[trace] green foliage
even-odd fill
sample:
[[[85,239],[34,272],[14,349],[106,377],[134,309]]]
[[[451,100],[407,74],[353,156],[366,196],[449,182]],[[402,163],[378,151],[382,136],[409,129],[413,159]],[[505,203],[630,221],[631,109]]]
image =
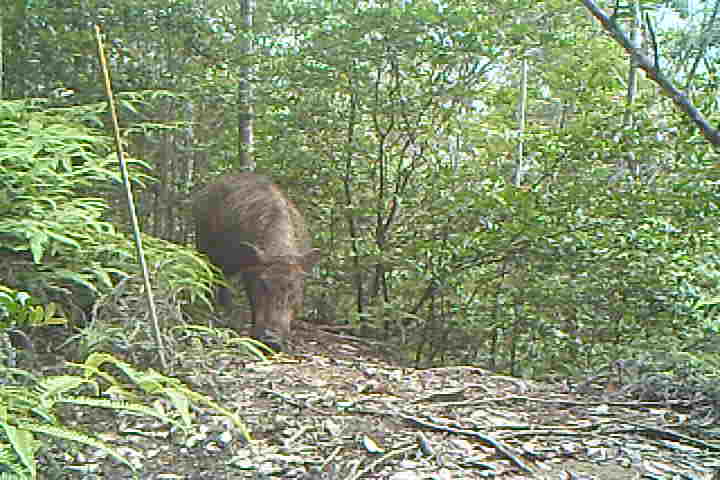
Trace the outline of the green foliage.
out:
[[[418,364],[446,361],[473,362],[527,376],[553,370],[571,374],[644,349],[655,349],[669,337],[686,342],[693,331],[686,318],[688,297],[677,284],[681,275],[693,284],[702,281],[698,269],[716,245],[709,233],[716,228],[704,220],[714,215],[712,184],[717,176],[702,159],[708,151],[693,144],[684,120],[668,114],[650,96],[634,108],[633,127],[625,125],[625,64],[607,52],[621,53],[618,47],[579,20],[572,9],[534,2],[525,15],[550,18],[549,25],[527,22],[520,27],[510,1],[472,6],[474,15],[448,15],[441,5],[415,2],[401,7],[356,9],[342,3],[311,7],[284,3],[275,5],[272,14],[292,41],[271,51],[276,59],[259,66],[260,75],[284,79],[285,89],[270,81],[260,84],[261,114],[259,154],[294,191],[307,193],[298,199],[310,216],[327,259],[323,286],[344,299],[318,306],[318,313],[346,320],[386,338],[389,330]],[[517,162],[508,155],[516,147],[517,63],[509,66],[498,61],[525,49],[532,68],[529,130],[524,137],[526,173],[519,188],[510,181]],[[520,37],[544,40],[540,46],[515,42]]]
[[[5,253],[24,254],[34,265],[43,265],[48,287],[60,289],[69,282],[80,285],[92,291],[96,290],[95,283],[110,286],[112,277],[122,272],[107,263],[121,264],[129,259],[116,248],[122,238],[112,225],[102,219],[107,207],[101,199],[82,195],[83,189],[99,182],[113,182],[117,176],[112,169],[113,161],[105,138],[78,124],[74,124],[61,115],[17,110],[17,104],[4,103],[0,115],[0,186],[4,194],[0,207],[0,237]],[[33,283],[20,275],[20,283]]]
[[[162,80],[166,88],[177,81],[183,82],[192,71],[193,63],[185,60],[193,58],[213,57],[215,53],[209,40],[213,35],[207,12],[214,1],[182,0],[147,2],[132,0],[115,1],[111,3],[95,0],[90,0],[81,4],[70,2],[36,2],[14,1],[3,10],[5,56],[5,98],[54,97],[53,101],[60,103],[84,103],[96,101],[104,96],[97,61],[93,24],[101,25],[108,38],[106,45],[108,57],[113,69],[113,84],[118,91],[148,88],[153,82]],[[176,67],[187,67],[184,74],[170,75],[156,63],[147,60],[158,55],[168,55],[163,59],[175,62]]]
[[[56,305],[52,303],[45,305],[36,305],[31,296],[26,292],[17,291],[13,289],[0,285],[0,330],[11,327],[24,326],[56,325],[65,323],[65,319],[57,314]]]
[[[62,424],[56,412],[60,405],[100,408],[152,417],[177,426],[188,432],[192,432],[193,424],[190,408],[194,404],[202,404],[229,418],[248,440],[249,434],[236,414],[224,408],[208,397],[190,389],[176,379],[162,375],[152,370],[142,371],[108,354],[93,354],[81,364],[76,365],[82,372],[77,375],[66,375],[38,378],[27,376],[33,380],[33,388],[7,385],[0,385],[0,437],[3,441],[0,450],[0,461],[19,478],[37,478],[37,455],[43,445],[60,440],[70,441],[104,451],[133,470],[137,467],[132,465],[117,448],[99,438],[97,434],[70,428]],[[153,398],[163,398],[172,409],[160,408]]]
[[[204,151],[188,162],[188,175],[169,175],[158,184],[184,192],[188,182],[232,166],[237,134],[234,115],[217,115],[236,105],[237,65],[250,68],[254,86],[258,169],[271,172],[305,211],[316,243],[325,253],[319,281],[310,284],[307,305],[322,320],[352,322],[361,331],[405,345],[404,357],[422,365],[438,362],[470,362],[517,374],[574,373],[623,357],[670,347],[680,352],[714,327],[714,307],[700,302],[718,296],[717,221],[717,172],[714,154],[699,143],[697,134],[641,76],[634,106],[625,102],[628,63],[624,53],[590,22],[579,3],[506,0],[495,2],[416,2],[358,7],[355,2],[267,2],[258,6],[254,32],[238,32],[240,10],[217,2],[155,2],[140,20],[138,3],[126,0],[104,9],[90,1],[87,17],[73,18],[73,7],[52,10],[37,6],[16,31],[19,40],[35,20],[68,27],[63,31],[31,32],[26,47],[42,58],[52,40],[67,39],[64,50],[85,52],[84,21],[102,13],[119,25],[112,47],[121,85],[172,88],[172,92],[133,93],[133,98],[153,98],[128,109],[138,123],[128,128],[141,146],[159,150],[158,158],[188,155],[185,139]],[[57,126],[40,117],[15,127],[18,140],[7,158],[17,170],[0,210],[22,208],[18,214],[2,216],[10,245],[32,263],[42,262],[42,276],[55,288],[108,288],[134,269],[127,260],[134,255],[126,240],[109,226],[106,205],[95,195],[75,195],[77,184],[110,167],[100,162],[107,147],[86,137],[79,122]],[[205,302],[210,298],[210,272],[193,253],[147,238],[155,272],[166,272],[172,292],[197,292]],[[86,83],[93,67],[58,69],[65,56],[39,61],[43,77],[65,87],[77,79]],[[530,65],[527,131],[518,135],[517,122],[521,60]],[[170,112],[181,112],[192,132],[183,138],[175,128],[160,128],[153,118],[166,119]],[[712,117],[716,104],[711,75],[706,76],[701,107]],[[169,231],[177,232],[175,196],[152,198],[170,209]],[[236,41],[250,35],[255,42],[255,54],[239,57]],[[36,170],[45,185],[61,174],[69,177],[55,188],[33,187]],[[25,80],[9,79],[16,91],[36,91]],[[177,164],[156,163],[158,172],[178,172]],[[110,178],[100,176],[82,189],[85,194]],[[86,106],[82,125],[93,121],[94,112]],[[521,163],[515,155],[521,139],[525,155]],[[44,89],[53,82],[33,81]],[[10,63],[28,57],[19,52]]]
[[[0,108],[0,255],[14,261],[7,264],[23,266],[7,272],[5,276],[11,285],[23,285],[44,304],[50,299],[63,300],[62,306],[69,311],[87,308],[101,293],[111,290],[118,280],[138,273],[135,248],[124,233],[118,231],[107,219],[109,212],[108,202],[96,194],[119,184],[119,175],[115,157],[110,150],[107,138],[87,127],[78,119],[87,119],[87,109],[61,109],[40,111],[20,102],[2,102]],[[173,295],[188,295],[194,298],[199,291],[200,298],[207,302],[212,274],[205,263],[194,252],[160,240],[146,237],[146,253],[152,266],[163,274]],[[129,158],[129,167],[135,181],[147,180],[146,164]],[[71,298],[74,305],[66,303]]]

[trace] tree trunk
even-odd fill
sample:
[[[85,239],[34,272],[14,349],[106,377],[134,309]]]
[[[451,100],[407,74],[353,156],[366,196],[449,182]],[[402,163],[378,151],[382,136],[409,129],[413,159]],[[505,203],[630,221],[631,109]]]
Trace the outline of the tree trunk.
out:
[[[255,4],[254,0],[241,0],[243,30],[240,44],[242,63],[240,67],[240,79],[238,87],[238,158],[240,167],[245,170],[255,170],[253,127],[253,104],[251,79],[252,71],[248,60],[251,56],[253,47],[251,37]]]

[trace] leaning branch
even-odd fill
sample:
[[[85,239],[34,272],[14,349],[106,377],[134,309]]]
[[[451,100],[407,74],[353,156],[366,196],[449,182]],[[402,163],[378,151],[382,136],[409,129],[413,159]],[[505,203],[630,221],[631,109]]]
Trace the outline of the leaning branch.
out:
[[[705,137],[715,148],[720,149],[720,132],[711,126],[698,109],[693,106],[685,94],[678,90],[672,83],[649,58],[635,48],[631,41],[619,27],[613,18],[609,17],[591,0],[580,0],[601,23],[606,31],[627,51],[651,79],[655,81],[674,102],[700,129]]]

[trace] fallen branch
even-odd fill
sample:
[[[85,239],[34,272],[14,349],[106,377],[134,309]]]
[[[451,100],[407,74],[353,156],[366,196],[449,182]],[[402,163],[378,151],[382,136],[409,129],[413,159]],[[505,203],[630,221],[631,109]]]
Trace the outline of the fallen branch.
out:
[[[528,466],[516,455],[512,451],[512,449],[500,441],[491,437],[472,430],[461,429],[440,425],[422,420],[418,418],[395,411],[387,411],[367,409],[357,409],[352,412],[358,413],[389,416],[395,418],[400,418],[410,423],[433,430],[472,437],[494,448],[500,453],[510,460],[515,466],[527,473],[534,473],[534,470]]]

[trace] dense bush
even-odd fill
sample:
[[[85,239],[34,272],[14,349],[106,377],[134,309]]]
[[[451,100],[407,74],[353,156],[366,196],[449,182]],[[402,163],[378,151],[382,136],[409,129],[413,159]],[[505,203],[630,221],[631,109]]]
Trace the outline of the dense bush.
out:
[[[1,102],[0,110],[0,255],[4,260],[1,267],[6,284],[27,290],[42,302],[56,301],[68,318],[75,320],[84,318],[100,294],[114,288],[119,280],[137,275],[139,271],[135,248],[127,235],[110,222],[110,210],[101,193],[117,187],[119,180],[116,157],[109,147],[108,139],[87,125],[97,121],[98,111],[92,108],[55,110],[20,102]],[[180,298],[192,299],[196,294],[207,300],[212,273],[193,251],[161,240],[145,237],[146,253],[153,273],[161,277],[165,288]],[[129,159],[131,173],[135,182],[151,180],[145,173],[147,167],[137,160]]]

